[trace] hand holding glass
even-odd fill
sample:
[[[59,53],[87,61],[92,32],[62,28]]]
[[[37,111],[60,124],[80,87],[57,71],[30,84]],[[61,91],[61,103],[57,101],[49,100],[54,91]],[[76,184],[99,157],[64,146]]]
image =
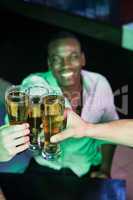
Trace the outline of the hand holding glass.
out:
[[[29,98],[27,94],[25,92],[23,88],[19,85],[14,85],[10,87],[9,87],[6,92],[5,95],[5,99],[7,112],[9,120],[10,125],[19,124],[21,124],[27,122],[28,117],[29,103]]]

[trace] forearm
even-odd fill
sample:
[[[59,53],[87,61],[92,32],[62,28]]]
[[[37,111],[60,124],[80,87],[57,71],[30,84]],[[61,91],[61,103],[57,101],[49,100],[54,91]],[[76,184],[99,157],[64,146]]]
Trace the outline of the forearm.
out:
[[[125,145],[132,146],[133,148],[133,120],[116,120],[118,121],[108,122],[110,123],[97,124],[93,126],[94,127],[90,129],[89,125],[88,124],[88,128],[86,133],[86,136],[91,137],[102,140],[106,140],[111,142],[113,143]]]

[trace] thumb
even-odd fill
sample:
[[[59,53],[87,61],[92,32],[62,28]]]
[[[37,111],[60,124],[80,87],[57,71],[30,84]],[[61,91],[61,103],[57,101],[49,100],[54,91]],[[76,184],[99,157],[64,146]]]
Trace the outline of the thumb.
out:
[[[55,135],[50,138],[50,140],[53,144],[54,143],[64,140],[73,136],[73,129],[70,128],[66,130],[61,132],[60,133]]]

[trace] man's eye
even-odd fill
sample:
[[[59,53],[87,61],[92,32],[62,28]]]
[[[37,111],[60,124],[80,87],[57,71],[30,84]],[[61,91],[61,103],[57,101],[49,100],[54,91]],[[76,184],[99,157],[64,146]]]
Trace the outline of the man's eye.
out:
[[[51,64],[54,65],[52,64],[56,65],[54,64],[60,64],[61,63],[61,59],[58,57],[54,57],[52,58],[51,59]]]
[[[71,61],[74,61],[79,59],[79,55],[75,54],[71,56]]]

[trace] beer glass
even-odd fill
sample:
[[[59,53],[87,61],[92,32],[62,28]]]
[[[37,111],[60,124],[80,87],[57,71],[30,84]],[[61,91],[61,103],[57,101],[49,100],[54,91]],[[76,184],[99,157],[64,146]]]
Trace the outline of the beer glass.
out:
[[[18,85],[14,85],[12,86],[11,86],[6,90],[5,97],[6,108],[9,120],[9,123],[12,125],[17,124],[21,124],[25,122],[27,122],[28,117],[29,103],[29,98],[25,91],[22,87],[23,86]]]
[[[50,137],[58,133],[63,129],[64,123],[64,112],[65,102],[64,98],[59,91],[51,90],[48,95],[43,98],[44,111],[43,114],[42,118],[43,120],[44,138],[44,145],[42,149],[42,155],[45,159],[50,160],[52,160],[56,158],[60,155],[60,146],[59,144],[55,144],[50,142]]]
[[[28,121],[30,125],[30,150],[35,151],[35,150],[39,150],[41,146],[40,136],[42,120],[42,116],[43,108],[41,100],[42,98],[43,97],[48,94],[48,91],[44,86],[40,85],[34,85],[32,86],[27,88],[26,90],[28,94],[29,98],[29,112]]]

